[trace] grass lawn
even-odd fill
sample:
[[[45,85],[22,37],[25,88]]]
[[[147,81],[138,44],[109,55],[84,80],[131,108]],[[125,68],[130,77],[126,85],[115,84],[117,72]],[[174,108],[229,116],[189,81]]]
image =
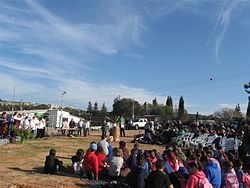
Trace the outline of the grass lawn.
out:
[[[44,139],[30,140],[26,141],[22,144],[11,144],[0,146],[0,187],[19,188],[28,188],[51,187],[95,187],[96,182],[86,181],[88,180],[82,180],[75,176],[70,173],[71,156],[74,155],[77,149],[82,148],[86,152],[90,142],[93,141],[99,141],[101,133],[97,131],[93,131],[90,136],[86,138],[82,137],[72,137],[60,136],[45,138]],[[50,149],[55,148],[57,151],[57,155],[63,162],[66,168],[62,175],[51,175],[43,174],[43,169],[45,157],[47,156]],[[133,143],[130,142],[133,140],[133,135],[138,133],[139,131],[132,130],[125,133],[129,136],[121,139],[128,143],[127,145],[129,149],[133,147]],[[155,145],[141,145],[141,149],[157,149],[162,151],[164,147]],[[118,146],[118,142],[111,142],[114,147]]]

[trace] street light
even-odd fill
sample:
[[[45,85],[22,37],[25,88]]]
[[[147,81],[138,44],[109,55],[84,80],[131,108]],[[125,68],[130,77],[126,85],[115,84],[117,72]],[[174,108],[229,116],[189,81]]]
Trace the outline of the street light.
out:
[[[64,89],[61,93],[61,98],[60,107],[62,110],[63,101],[63,97],[66,93],[66,91]]]
[[[61,112],[59,122],[59,128],[61,126],[62,122],[62,116],[63,102],[63,96],[66,95],[66,91],[64,90],[62,90],[61,95],[60,108]]]

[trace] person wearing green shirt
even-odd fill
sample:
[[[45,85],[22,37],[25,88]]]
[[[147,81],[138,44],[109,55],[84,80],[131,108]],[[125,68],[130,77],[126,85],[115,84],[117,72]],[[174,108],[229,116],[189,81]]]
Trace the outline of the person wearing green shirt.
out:
[[[121,116],[120,119],[120,134],[121,138],[123,135],[125,138],[125,120],[123,116]]]

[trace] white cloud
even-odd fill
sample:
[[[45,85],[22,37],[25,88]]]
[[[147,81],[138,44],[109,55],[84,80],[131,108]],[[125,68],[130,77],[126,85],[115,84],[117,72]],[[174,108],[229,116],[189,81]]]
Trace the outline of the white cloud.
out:
[[[215,53],[216,61],[219,65],[220,64],[220,60],[219,55],[221,44],[223,41],[224,36],[228,28],[230,21],[232,12],[237,6],[237,1],[230,1],[229,3],[225,2],[222,9],[219,14],[216,24],[212,33],[212,35],[215,35]]]
[[[29,72],[41,74],[44,73],[42,74],[46,73],[50,73],[49,71],[44,69],[38,68],[37,69],[34,65],[32,66],[23,65],[9,61],[8,59],[8,61],[0,59],[0,66],[8,68],[14,70],[12,69],[19,71],[24,71],[25,73]]]
[[[109,105],[113,104],[113,99],[120,95],[123,98],[132,98],[142,103],[146,101],[151,103],[154,98],[157,97],[157,100],[161,102],[165,101],[165,97],[159,96],[158,94],[151,92],[149,92],[141,88],[134,88],[128,87],[124,85],[108,84],[93,84],[89,82],[85,81],[82,81],[71,79],[72,80],[66,79],[61,81],[61,88],[67,90],[67,96],[65,96],[65,99],[69,100],[72,102],[76,102],[85,103],[89,101],[95,100],[99,102],[105,102],[105,104]]]
[[[61,77],[61,79],[58,79],[58,87],[53,88],[43,85],[36,83],[31,83],[28,81],[24,81],[20,80],[16,77],[1,73],[0,76],[2,80],[4,80],[1,84],[0,94],[9,96],[11,99],[14,87],[16,91],[16,98],[21,98],[33,95],[33,100],[40,101],[51,102],[56,104],[59,100],[59,94],[62,89],[68,91],[64,98],[66,104],[78,104],[86,105],[88,101],[97,101],[101,105],[103,101],[109,108],[113,103],[114,98],[120,95],[123,98],[132,98],[142,103],[147,102],[151,103],[154,98],[156,97],[159,103],[165,103],[165,97],[159,96],[155,93],[147,91],[141,88],[133,88],[122,85],[110,84],[94,84],[87,81],[81,81],[73,79],[69,79]]]
[[[104,24],[94,24],[81,22],[76,24],[69,23],[58,16],[54,15],[47,9],[35,1],[31,1],[27,0],[27,9],[31,12],[27,11],[24,16],[22,11],[15,10],[16,7],[13,7],[13,11],[2,11],[0,14],[1,32],[0,41],[6,42],[4,48],[16,53],[15,56],[25,55],[28,57],[40,58],[41,60],[39,65],[57,71],[63,69],[71,72],[83,70],[90,71],[95,70],[88,66],[86,64],[97,59],[99,54],[110,55],[115,54],[120,50],[127,48],[130,44],[141,45],[140,38],[145,28],[141,17],[137,15],[128,15],[122,19],[116,18],[116,22],[112,22]],[[33,60],[25,59],[27,63],[31,64]]]
[[[198,0],[178,0],[172,1],[166,0],[164,1],[152,0],[147,2],[150,4],[146,7],[146,11],[148,15],[152,17],[157,19],[167,16],[176,12],[177,11],[181,11],[182,13],[191,12],[195,11],[199,4],[203,3],[202,2]]]
[[[239,11],[243,7],[244,9],[246,4],[247,6],[247,3],[249,7],[249,2],[250,1],[246,0],[230,1],[224,0],[222,4],[221,9],[219,12],[216,23],[208,39],[207,44],[207,45],[211,45],[209,44],[212,43],[214,47],[216,63],[219,64],[221,63],[220,58],[220,52],[221,46],[223,42],[224,36],[226,33],[229,27],[229,25],[231,22],[233,15],[233,13]],[[219,6],[221,4],[220,2]]]
[[[18,79],[14,76],[9,75],[7,74],[1,73],[0,76],[2,81],[1,82],[0,92],[1,96],[3,93],[8,94],[8,96],[12,96],[13,90],[15,87],[16,91],[16,95],[27,95],[25,94],[31,95],[39,93],[45,90],[45,87],[39,84],[37,84],[31,83],[27,81],[23,81]]]

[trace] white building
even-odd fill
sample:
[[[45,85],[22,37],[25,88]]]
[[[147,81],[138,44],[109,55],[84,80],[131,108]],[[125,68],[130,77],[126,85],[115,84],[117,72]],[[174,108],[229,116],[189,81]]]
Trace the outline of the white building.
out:
[[[69,112],[63,111],[64,110],[60,110],[54,109],[56,110],[51,109],[53,110],[48,110],[47,112],[49,121],[48,126],[51,127],[58,128],[62,127],[62,122],[65,121],[66,121],[68,125],[71,120],[73,117],[74,122],[77,123],[79,122],[80,118],[75,116],[70,115]]]

